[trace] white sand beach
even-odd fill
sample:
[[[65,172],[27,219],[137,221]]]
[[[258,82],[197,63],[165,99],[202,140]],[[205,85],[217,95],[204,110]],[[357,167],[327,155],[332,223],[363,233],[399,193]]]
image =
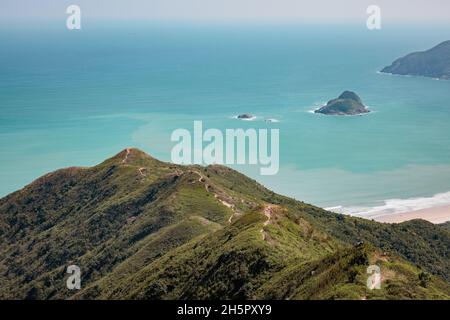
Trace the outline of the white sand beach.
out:
[[[388,215],[384,215],[379,217],[373,219],[380,222],[394,223],[398,223],[414,219],[421,219],[429,221],[436,224],[443,223],[450,220],[450,205],[441,206],[424,209],[413,211]]]

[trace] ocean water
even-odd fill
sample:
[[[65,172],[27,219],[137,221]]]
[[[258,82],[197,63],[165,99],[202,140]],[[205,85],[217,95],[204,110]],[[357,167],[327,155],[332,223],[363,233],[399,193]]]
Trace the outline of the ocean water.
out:
[[[93,165],[129,146],[135,146],[162,160],[170,160],[170,134],[177,128],[193,129],[193,120],[201,120],[206,128],[278,128],[280,132],[280,172],[274,176],[260,176],[257,166],[235,166],[275,191],[314,204],[346,212],[365,212],[369,214],[405,211],[450,203],[450,82],[418,77],[393,76],[376,72],[397,58],[410,52],[429,48],[450,38],[450,25],[418,26],[385,25],[380,31],[369,31],[362,25],[224,25],[112,22],[85,23],[80,31],[66,31],[64,23],[33,26],[1,25],[0,34],[0,197],[18,189],[45,173],[62,167]],[[309,112],[345,90],[355,91],[373,112],[365,116],[339,117],[317,115]],[[232,118],[242,112],[256,115],[255,121],[240,121]],[[262,120],[271,118],[278,122],[267,123]]]

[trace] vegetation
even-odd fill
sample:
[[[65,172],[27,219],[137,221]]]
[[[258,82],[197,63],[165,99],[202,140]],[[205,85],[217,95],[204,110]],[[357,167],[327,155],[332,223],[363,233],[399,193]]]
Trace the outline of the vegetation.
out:
[[[136,149],[128,149],[92,168],[68,168],[45,175],[26,187],[0,200],[0,298],[31,299],[269,299],[417,299],[450,298],[448,249],[450,244],[450,234],[447,228],[418,220],[396,225],[380,223],[336,214],[274,193],[244,175],[223,166],[180,166],[161,162]],[[72,264],[80,266],[82,274],[82,290],[72,292],[66,288],[66,267]],[[382,290],[366,289],[366,267],[371,264],[380,265],[382,274]]]
[[[440,224],[441,227],[448,231],[450,231],[450,221],[445,223]]]

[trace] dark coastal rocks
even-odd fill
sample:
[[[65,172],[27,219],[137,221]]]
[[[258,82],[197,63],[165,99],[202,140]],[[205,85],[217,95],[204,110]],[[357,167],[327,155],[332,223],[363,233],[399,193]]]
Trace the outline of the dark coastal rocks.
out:
[[[247,114],[247,113],[245,114],[241,114],[236,117],[239,119],[245,119],[243,120],[248,119],[246,120],[251,119],[252,119],[255,117],[251,114]]]

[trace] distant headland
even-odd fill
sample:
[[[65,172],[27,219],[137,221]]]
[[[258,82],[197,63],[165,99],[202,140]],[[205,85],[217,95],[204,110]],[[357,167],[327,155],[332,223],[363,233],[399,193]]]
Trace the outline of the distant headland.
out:
[[[396,60],[389,66],[382,69],[381,72],[402,75],[423,76],[446,80],[450,80],[450,40],[443,42],[436,46],[426,51],[418,52],[414,52]]]

